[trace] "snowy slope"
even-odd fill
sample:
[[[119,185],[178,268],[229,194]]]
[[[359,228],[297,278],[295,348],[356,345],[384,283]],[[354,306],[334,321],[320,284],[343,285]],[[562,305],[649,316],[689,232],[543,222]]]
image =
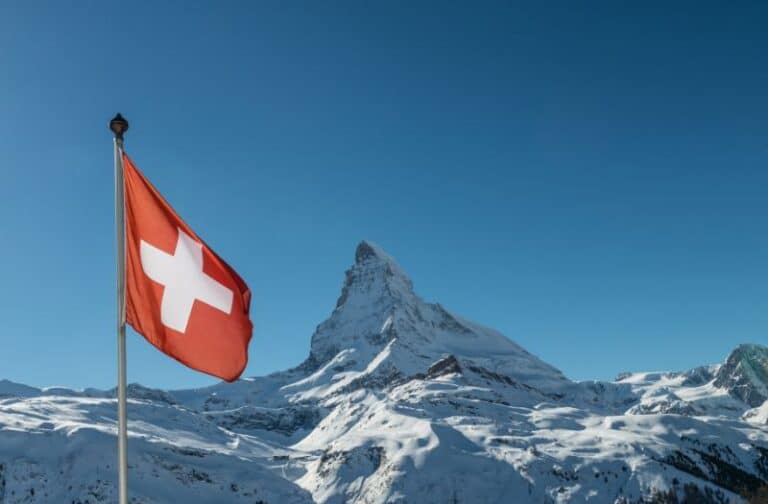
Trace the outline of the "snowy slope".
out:
[[[634,502],[768,502],[768,456],[768,349],[757,345],[740,345],[721,365],[705,366],[688,371],[623,374],[614,382],[574,382],[499,333],[459,317],[438,304],[426,303],[415,294],[411,281],[397,262],[373,243],[360,243],[334,311],[312,335],[309,357],[297,369],[202,389],[163,391],[132,385],[129,391],[131,493],[136,502],[407,503]],[[115,502],[115,391],[40,389],[0,380],[0,502]]]

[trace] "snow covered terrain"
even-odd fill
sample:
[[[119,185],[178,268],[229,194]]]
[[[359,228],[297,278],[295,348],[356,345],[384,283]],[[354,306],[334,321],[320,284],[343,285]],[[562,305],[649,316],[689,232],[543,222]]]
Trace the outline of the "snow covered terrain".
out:
[[[316,328],[307,360],[296,368],[268,376],[194,390],[162,391],[132,385],[129,391],[131,501],[139,503],[268,503],[511,503],[768,502],[768,347],[741,345],[720,365],[703,366],[689,371],[624,374],[612,382],[575,382],[495,331],[463,319],[438,304],[425,303],[414,292],[411,281],[394,260],[373,243],[360,243],[333,314]],[[0,385],[0,503],[92,503],[116,501],[114,391],[43,389],[2,381]]]

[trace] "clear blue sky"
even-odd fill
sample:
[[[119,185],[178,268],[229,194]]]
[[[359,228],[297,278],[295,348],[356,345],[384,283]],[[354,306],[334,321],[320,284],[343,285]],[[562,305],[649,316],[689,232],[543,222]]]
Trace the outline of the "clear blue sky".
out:
[[[132,122],[125,146],[134,159],[196,231],[241,272],[252,288],[255,331],[247,375],[258,375],[296,365],[306,357],[313,328],[331,312],[360,239],[377,241],[411,273],[418,292],[468,318],[496,328],[575,379],[609,379],[622,370],[680,369],[722,360],[738,342],[768,342],[768,10],[765,3],[634,2],[547,3],[547,7],[487,2],[127,2],[11,2],[0,5],[0,376],[30,384],[111,387],[115,382],[112,144],[105,123],[118,110]],[[129,379],[151,386],[190,387],[215,381],[183,367],[129,333]]]

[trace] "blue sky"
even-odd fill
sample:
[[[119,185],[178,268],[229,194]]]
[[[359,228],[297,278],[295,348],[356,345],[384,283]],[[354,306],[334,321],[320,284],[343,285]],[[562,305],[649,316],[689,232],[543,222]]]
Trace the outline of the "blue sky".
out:
[[[195,230],[239,271],[252,287],[255,331],[247,375],[258,375],[296,365],[306,357],[313,328],[331,312],[358,241],[377,241],[409,271],[421,296],[500,331],[576,379],[607,379],[624,370],[680,369],[722,360],[737,343],[768,341],[768,35],[765,3],[684,3],[548,2],[546,6],[485,2],[126,2],[16,2],[0,3],[0,288],[0,376],[30,384],[109,387],[115,383],[113,204],[111,139],[105,123],[118,110],[131,121],[126,150]],[[193,387],[215,380],[184,368],[130,332],[128,380],[161,387]]]

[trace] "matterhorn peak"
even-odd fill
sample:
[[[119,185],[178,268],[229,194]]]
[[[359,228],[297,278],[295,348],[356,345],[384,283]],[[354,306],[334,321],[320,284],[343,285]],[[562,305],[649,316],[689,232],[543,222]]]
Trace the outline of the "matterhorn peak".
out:
[[[408,276],[393,257],[384,251],[381,247],[374,243],[369,241],[364,240],[358,244],[355,254],[355,266],[370,266],[374,264],[381,265],[389,275],[398,277],[410,285],[411,282]]]
[[[357,296],[356,302],[368,302],[374,299],[403,299],[413,296],[413,285],[410,279],[394,258],[389,255],[379,246],[372,242],[364,240],[357,247],[355,253],[355,263],[346,273],[346,277],[341,295],[337,302],[337,308],[348,303],[352,296]]]
[[[384,251],[381,247],[374,243],[363,239],[358,245],[355,252],[355,257],[356,265],[371,259],[393,263],[397,263],[394,259]]]
[[[316,369],[334,359],[332,368],[370,372],[375,368],[386,374],[396,373],[401,376],[410,376],[427,373],[430,366],[447,355],[475,369],[492,369],[529,384],[560,385],[568,381],[558,370],[541,361],[496,331],[471,322],[454,314],[439,304],[425,302],[414,292],[412,282],[397,262],[380,247],[369,241],[362,241],[355,251],[355,262],[347,271],[341,294],[332,315],[317,327],[312,339],[309,367]]]
[[[319,325],[312,338],[310,362],[314,365],[326,362],[341,350],[362,346],[379,349],[394,337],[393,316],[401,308],[416,306],[421,302],[414,293],[411,280],[397,262],[379,246],[369,241],[363,241],[356,247],[354,264],[346,271],[341,293],[331,317]]]

